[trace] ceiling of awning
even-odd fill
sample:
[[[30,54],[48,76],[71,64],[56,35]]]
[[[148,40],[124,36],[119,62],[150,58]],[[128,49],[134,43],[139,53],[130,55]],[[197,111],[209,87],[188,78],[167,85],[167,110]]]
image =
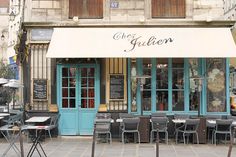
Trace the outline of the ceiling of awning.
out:
[[[52,37],[47,54],[47,58],[114,58],[118,57],[131,58],[170,57],[236,57],[236,48],[230,28],[224,28],[219,28],[55,28]]]

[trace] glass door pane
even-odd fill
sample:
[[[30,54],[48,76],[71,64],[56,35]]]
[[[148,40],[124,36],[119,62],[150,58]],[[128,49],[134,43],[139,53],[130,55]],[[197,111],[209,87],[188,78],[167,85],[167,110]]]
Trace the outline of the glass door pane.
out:
[[[62,69],[62,89],[61,87],[62,93],[62,108],[75,108],[76,106],[76,73],[77,69],[73,67],[65,67],[63,68]]]
[[[93,68],[81,68],[81,100],[81,108],[94,108],[95,106],[95,74],[95,69]]]

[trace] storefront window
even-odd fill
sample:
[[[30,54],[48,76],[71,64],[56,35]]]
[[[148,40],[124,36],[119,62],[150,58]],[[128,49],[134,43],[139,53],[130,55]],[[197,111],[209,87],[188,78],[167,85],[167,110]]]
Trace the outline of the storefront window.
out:
[[[136,99],[137,93],[137,78],[136,80],[137,72],[137,64],[136,59],[131,59],[131,112],[137,112],[137,97]]]
[[[207,87],[207,111],[210,112],[225,112],[226,110],[226,91],[225,78],[226,76],[225,71],[226,67],[225,59],[211,58],[210,59],[206,59],[206,63]]]
[[[191,79],[195,77],[195,76],[199,76],[199,72],[198,70],[199,68],[198,59],[194,58],[190,59],[189,60],[189,85],[190,87],[189,92],[190,90],[189,95],[189,110],[192,111],[197,111],[198,109],[199,104],[200,100],[200,95],[198,93],[199,91],[194,79]]]
[[[173,111],[184,111],[184,59],[182,58],[175,58],[177,59],[172,59],[172,103]]]
[[[160,58],[162,59],[157,59],[156,74],[156,109],[157,111],[168,110],[168,59],[166,58]]]
[[[147,78],[146,77],[143,85],[142,99],[144,100],[142,100],[143,110],[146,111],[151,111],[151,77]],[[151,76],[151,67],[152,69],[151,59],[143,59],[143,75],[150,76]]]

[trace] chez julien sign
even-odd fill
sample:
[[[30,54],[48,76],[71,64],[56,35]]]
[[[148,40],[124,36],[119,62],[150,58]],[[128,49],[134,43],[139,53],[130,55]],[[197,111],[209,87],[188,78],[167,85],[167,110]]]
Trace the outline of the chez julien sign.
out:
[[[236,57],[236,48],[231,33],[230,28],[54,28],[47,55],[47,57],[52,58],[107,58],[122,57],[126,58],[139,57],[216,57]]]
[[[152,46],[156,46],[170,43],[174,41],[174,39],[170,37],[164,38],[165,39],[160,39],[156,36],[155,35],[147,36],[147,39],[144,39],[144,37],[140,35],[136,34],[131,34],[129,33],[127,34],[123,32],[118,32],[114,34],[113,37],[114,40],[127,40],[127,42],[129,42],[131,47],[123,50],[125,51],[123,52],[135,52],[136,49],[140,47]]]

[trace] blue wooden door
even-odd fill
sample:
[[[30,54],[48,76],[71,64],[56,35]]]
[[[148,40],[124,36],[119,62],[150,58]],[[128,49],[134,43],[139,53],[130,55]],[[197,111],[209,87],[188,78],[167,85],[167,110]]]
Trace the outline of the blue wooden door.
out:
[[[100,101],[99,96],[100,98],[99,87],[99,66],[93,65],[58,65],[58,71],[57,76],[58,82],[57,95],[58,99],[57,99],[59,106],[59,110],[61,117],[59,123],[59,131],[60,135],[91,135],[93,131],[93,121]]]

